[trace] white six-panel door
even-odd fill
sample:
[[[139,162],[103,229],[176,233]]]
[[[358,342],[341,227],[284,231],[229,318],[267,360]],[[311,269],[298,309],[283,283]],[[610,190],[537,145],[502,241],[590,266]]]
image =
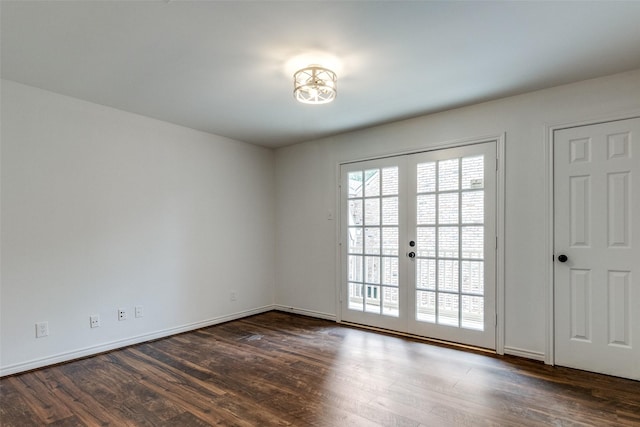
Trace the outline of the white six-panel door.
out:
[[[640,141],[640,118],[560,130],[554,133],[554,247],[555,257],[554,274],[555,364],[640,380]]]
[[[496,142],[479,144],[341,165],[341,245],[342,273],[341,318],[346,321],[455,342],[495,349],[495,271]]]

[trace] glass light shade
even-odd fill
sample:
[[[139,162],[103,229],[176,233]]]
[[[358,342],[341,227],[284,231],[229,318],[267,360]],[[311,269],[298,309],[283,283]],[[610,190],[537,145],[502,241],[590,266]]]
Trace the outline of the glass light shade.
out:
[[[308,67],[301,69],[294,73],[294,96],[299,102],[309,104],[323,104],[331,102],[335,99],[337,92],[337,75],[332,71],[322,67],[314,65]]]

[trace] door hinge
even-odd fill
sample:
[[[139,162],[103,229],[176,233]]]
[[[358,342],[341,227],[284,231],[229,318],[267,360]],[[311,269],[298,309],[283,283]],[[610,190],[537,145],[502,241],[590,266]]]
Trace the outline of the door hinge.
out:
[[[498,236],[496,236],[495,241],[495,248],[497,251],[498,247]]]
[[[500,170],[499,169],[499,160],[500,159],[496,158],[496,171]]]
[[[493,326],[497,327],[498,323],[498,316],[496,312],[495,317],[495,325]]]

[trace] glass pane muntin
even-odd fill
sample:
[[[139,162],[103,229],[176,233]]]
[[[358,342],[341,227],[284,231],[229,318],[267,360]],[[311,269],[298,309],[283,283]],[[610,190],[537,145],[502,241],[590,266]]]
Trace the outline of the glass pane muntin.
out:
[[[473,156],[422,163],[417,165],[416,182],[417,255],[415,260],[416,276],[416,320],[450,326],[474,329],[484,328],[483,311],[484,275],[480,273],[484,266],[484,156]],[[435,272],[424,271],[429,261]],[[435,287],[432,281],[429,277],[435,277]]]
[[[347,246],[348,258],[348,309],[357,311],[394,317],[399,317],[398,285],[399,281],[399,172],[398,167],[384,167],[348,172],[348,242]]]

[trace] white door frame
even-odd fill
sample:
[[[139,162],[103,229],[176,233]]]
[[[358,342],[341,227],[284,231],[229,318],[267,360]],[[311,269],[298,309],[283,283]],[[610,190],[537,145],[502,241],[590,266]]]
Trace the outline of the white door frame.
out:
[[[383,153],[366,157],[349,158],[338,161],[335,165],[335,199],[336,213],[342,212],[341,183],[340,170],[342,164],[379,159],[389,157],[399,156],[489,142],[496,142],[497,169],[496,178],[496,273],[496,354],[504,355],[504,338],[505,328],[504,321],[505,285],[504,281],[505,237],[505,172],[506,162],[505,153],[506,133],[501,134],[461,139],[431,144],[415,149]],[[342,323],[342,269],[343,257],[341,243],[341,215],[334,215],[329,211],[328,216],[337,218],[335,230],[336,264],[335,278],[336,294],[336,319],[337,323]]]
[[[545,290],[546,294],[546,340],[544,360],[545,364],[555,365],[555,341],[554,294],[555,285],[554,262],[554,229],[555,225],[554,214],[554,152],[555,132],[565,129],[599,124],[616,121],[636,118],[640,118],[640,110],[633,110],[627,112],[579,121],[559,123],[545,126],[545,157],[546,183],[545,187],[546,197],[546,213],[545,217],[546,239],[546,248],[545,255],[547,260],[546,267],[547,286]]]

